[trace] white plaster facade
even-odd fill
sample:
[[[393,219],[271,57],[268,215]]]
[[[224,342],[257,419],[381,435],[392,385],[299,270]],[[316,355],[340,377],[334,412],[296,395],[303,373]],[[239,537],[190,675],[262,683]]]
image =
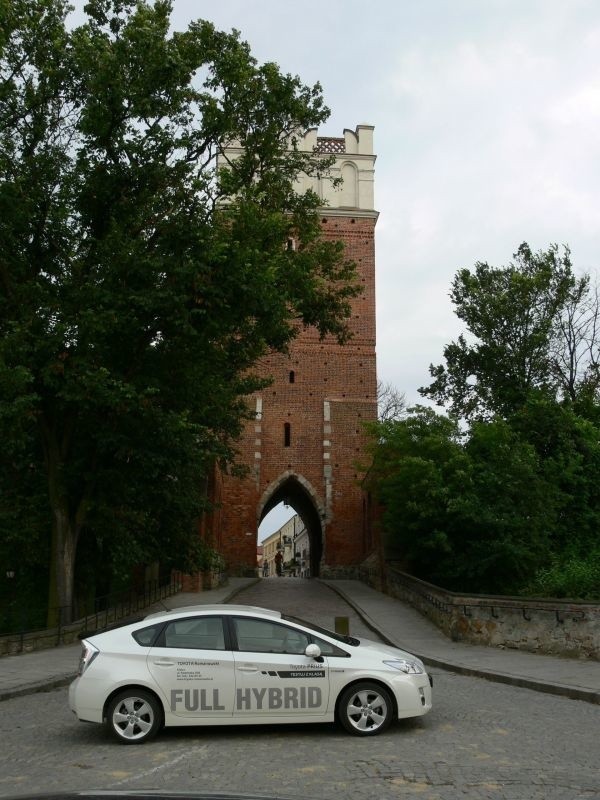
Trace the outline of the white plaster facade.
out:
[[[262,577],[270,577],[277,576],[277,563],[280,562],[282,575],[284,573],[284,564],[293,560],[293,540],[295,527],[294,526],[295,520],[299,519],[296,515],[289,520],[279,529],[263,540]],[[278,554],[282,554],[280,559]]]
[[[310,548],[308,532],[300,516],[295,515],[276,531],[262,541],[262,562],[259,574],[262,577],[277,577],[277,567],[278,553],[281,553],[281,567],[282,575],[292,577],[310,577]],[[304,567],[300,566],[303,560],[305,563]],[[304,553],[302,559],[298,556]]]
[[[331,137],[319,136],[316,128],[306,131],[298,148],[303,151],[323,153],[324,157],[334,156],[335,162],[325,177],[314,177],[302,176],[297,183],[297,190],[300,194],[310,189],[319,196],[325,206],[333,209],[362,211],[374,213],[374,168],[376,157],[373,153],[373,125],[360,124],[355,130],[345,129],[342,137]],[[341,185],[334,187],[334,181],[342,179]]]
[[[322,154],[324,158],[334,157],[334,163],[326,175],[317,177],[300,176],[296,184],[296,190],[300,195],[310,189],[316,193],[329,213],[345,213],[352,209],[355,215],[376,216],[374,209],[374,168],[376,157],[373,152],[373,136],[374,126],[359,123],[355,130],[344,129],[342,137],[319,136],[316,128],[307,131],[297,139],[296,145],[300,151]],[[242,149],[238,143],[233,142],[217,160],[217,169],[228,161],[233,161],[242,153]],[[341,184],[334,185],[341,178]]]
[[[311,577],[310,572],[310,540],[308,531],[303,524],[302,529],[297,533],[294,539],[294,549],[296,564],[296,573],[298,577],[308,578]]]

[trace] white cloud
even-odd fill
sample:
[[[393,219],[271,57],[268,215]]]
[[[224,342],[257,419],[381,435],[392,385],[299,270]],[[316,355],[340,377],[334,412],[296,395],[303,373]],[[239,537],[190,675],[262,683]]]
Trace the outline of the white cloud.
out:
[[[457,268],[472,266],[477,259],[506,264],[521,241],[528,240],[535,249],[546,247],[550,242],[569,243],[584,269],[597,262],[600,244],[600,139],[597,128],[600,111],[600,80],[598,74],[598,26],[591,33],[586,13],[595,13],[589,4],[564,5],[548,2],[541,11],[538,4],[500,4],[508,11],[502,25],[486,24],[485,12],[478,28],[456,29],[447,36],[423,33],[405,47],[399,46],[385,81],[387,102],[375,135],[381,162],[377,175],[377,199],[383,217],[378,236],[379,363],[384,379],[400,379],[399,388],[415,393],[419,357],[425,370],[430,361],[440,362],[444,345],[459,332],[447,295],[450,282]],[[403,339],[407,344],[403,368],[398,363]],[[483,4],[493,17],[493,4]],[[460,2],[452,5],[463,9],[470,4]],[[393,224],[383,222],[391,212]]]
[[[565,126],[578,126],[591,124],[600,119],[600,78],[598,80],[579,88],[572,94],[554,105],[550,111],[550,117],[555,124]]]

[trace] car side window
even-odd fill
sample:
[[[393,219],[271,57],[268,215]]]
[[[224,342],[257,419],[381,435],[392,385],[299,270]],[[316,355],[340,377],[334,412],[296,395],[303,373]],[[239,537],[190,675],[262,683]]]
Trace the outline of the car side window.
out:
[[[164,633],[164,647],[210,650],[225,650],[225,642],[223,622],[221,617],[194,617],[171,621],[166,625]]]
[[[303,654],[310,641],[308,636],[301,631],[278,623],[246,617],[235,617],[233,621],[239,651],[248,652]]]
[[[145,627],[132,632],[132,636],[134,639],[140,646],[149,647],[153,645],[163,627],[164,623],[163,622]]]

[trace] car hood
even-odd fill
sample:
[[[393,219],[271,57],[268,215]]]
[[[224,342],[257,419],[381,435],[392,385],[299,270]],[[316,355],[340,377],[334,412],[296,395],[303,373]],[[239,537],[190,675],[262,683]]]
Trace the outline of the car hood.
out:
[[[356,637],[360,643],[359,648],[361,652],[367,651],[385,656],[398,659],[403,658],[409,660],[416,660],[420,662],[420,658],[409,652],[383,643],[359,637]]]

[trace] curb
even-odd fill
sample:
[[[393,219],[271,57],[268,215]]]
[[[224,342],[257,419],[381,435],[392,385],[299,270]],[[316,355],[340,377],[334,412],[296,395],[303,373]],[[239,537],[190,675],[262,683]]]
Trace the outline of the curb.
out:
[[[430,657],[425,654],[417,652],[411,647],[405,645],[386,632],[349,596],[332,582],[320,581],[339,595],[354,610],[367,626],[387,644],[411,652],[429,666],[471,677],[475,677],[493,682],[516,686],[540,692],[600,705],[600,692],[594,690],[549,683],[474,667],[469,667],[450,661]],[[22,696],[50,691],[67,686],[77,676],[75,672],[0,692],[0,702]],[[220,602],[224,604],[230,603],[239,593],[259,582],[261,578],[257,578],[252,582],[233,590]]]
[[[76,671],[71,674],[53,678],[40,682],[35,683],[4,691],[0,691],[0,702],[18,697],[39,693],[47,692],[67,686],[76,678]]]
[[[243,591],[255,585],[262,580],[260,577],[257,577],[249,583],[243,586],[241,586],[231,591],[220,603],[225,604],[230,603],[233,598]]]
[[[536,691],[600,705],[600,692],[590,689],[585,689],[540,681],[474,667],[469,667],[453,662],[430,657],[425,654],[417,652],[412,648],[403,644],[386,633],[375,622],[354,600],[332,582],[321,581],[334,591],[346,602],[350,605],[367,626],[379,636],[387,644],[411,652],[428,665],[467,676],[480,678],[493,682],[511,685]]]

